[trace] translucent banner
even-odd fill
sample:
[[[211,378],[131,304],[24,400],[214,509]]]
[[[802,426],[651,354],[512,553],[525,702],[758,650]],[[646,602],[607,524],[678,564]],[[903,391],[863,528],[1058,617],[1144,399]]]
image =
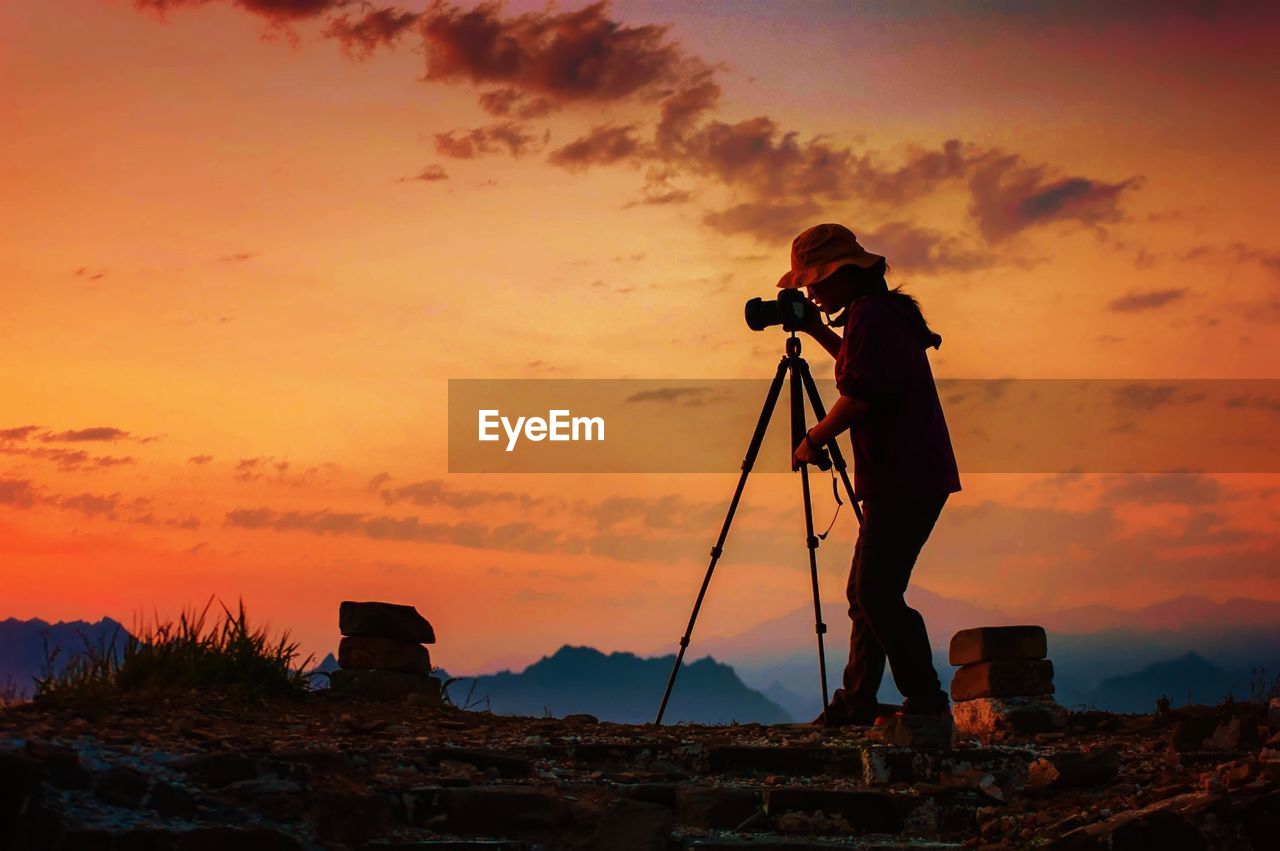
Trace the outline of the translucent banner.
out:
[[[936,386],[960,469],[962,473],[1164,473],[1185,472],[1280,473],[1280,380],[1213,379],[1191,380],[1107,379],[938,379]],[[771,379],[450,379],[448,390],[448,459],[450,472],[523,473],[720,473],[740,470],[770,389]],[[784,381],[754,468],[758,472],[790,472],[792,410],[789,377]],[[839,398],[833,381],[815,381],[826,408]],[[817,422],[807,397],[803,409],[804,428]],[[837,442],[852,467],[849,432]]]

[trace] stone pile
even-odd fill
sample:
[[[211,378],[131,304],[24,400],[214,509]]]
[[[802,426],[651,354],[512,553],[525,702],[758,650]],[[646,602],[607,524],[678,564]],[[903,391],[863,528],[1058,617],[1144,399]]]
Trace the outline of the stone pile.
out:
[[[432,677],[429,650],[422,645],[436,643],[433,627],[413,606],[379,602],[361,602],[345,601],[340,604],[340,631],[342,635],[338,656],[339,669],[331,673],[331,686],[337,692],[353,694],[379,700],[409,700],[422,705],[439,705],[441,701],[441,684],[438,678]]]
[[[1053,665],[1047,657],[1047,637],[1043,627],[1031,625],[968,628],[955,634],[950,642],[949,663],[959,667],[952,680],[953,715],[957,734],[985,736],[1003,730],[1030,733],[1056,732],[1065,729],[1068,711],[1054,700]]]

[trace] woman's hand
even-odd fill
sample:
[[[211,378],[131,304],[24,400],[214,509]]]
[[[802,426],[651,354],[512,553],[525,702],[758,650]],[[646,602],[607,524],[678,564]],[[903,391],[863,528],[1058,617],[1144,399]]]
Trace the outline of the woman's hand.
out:
[[[801,440],[793,455],[793,463],[792,470],[799,469],[800,466],[807,463],[816,463],[821,455],[822,450],[813,448],[807,437]]]

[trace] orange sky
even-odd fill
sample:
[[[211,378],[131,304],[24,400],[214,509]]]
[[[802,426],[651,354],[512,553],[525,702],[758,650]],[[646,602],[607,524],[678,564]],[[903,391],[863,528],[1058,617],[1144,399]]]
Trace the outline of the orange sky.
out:
[[[1197,4],[1048,4],[1039,12],[978,13],[965,4],[816,4],[802,15],[765,2],[479,7],[413,3],[397,40],[358,58],[361,11],[328,1],[18,1],[0,5],[0,262],[3,413],[0,423],[0,617],[122,619],[243,595],[251,614],[292,630],[310,652],[334,649],[341,598],[413,602],[437,626],[436,662],[460,673],[529,662],[567,642],[646,653],[674,651],[737,476],[450,476],[445,455],[447,378],[733,378],[771,375],[781,342],[742,325],[743,300],[773,293],[795,229],[823,220],[847,222],[919,297],[947,344],[931,358],[938,377],[1279,378],[1280,265],[1274,180],[1276,14],[1242,3],[1201,18]],[[914,573],[923,588],[1016,611],[1090,603],[1132,607],[1184,594],[1280,599],[1280,476],[1132,477],[966,475]],[[731,633],[804,604],[808,588],[795,477],[756,475],[699,623],[699,634]],[[841,597],[854,533],[849,512],[820,551],[825,596]],[[715,90],[663,146],[661,111],[700,85]],[[261,510],[351,521],[279,531],[242,521]],[[512,41],[522,61],[477,48],[463,21],[482,21]],[[486,113],[481,96],[498,90],[532,115]],[[565,77],[563,45],[602,49]],[[818,521],[830,518],[830,490],[818,485]],[[813,345],[805,349],[820,377],[831,368]]]

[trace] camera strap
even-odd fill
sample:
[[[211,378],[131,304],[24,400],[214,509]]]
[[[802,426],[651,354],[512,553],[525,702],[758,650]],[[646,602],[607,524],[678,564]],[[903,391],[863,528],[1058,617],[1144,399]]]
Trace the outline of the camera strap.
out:
[[[843,503],[840,497],[839,490],[834,466],[833,464],[830,470],[833,492],[833,494],[837,503],[837,507],[830,524],[828,525],[827,530],[817,536],[821,540],[825,540],[827,536],[833,527]]]

